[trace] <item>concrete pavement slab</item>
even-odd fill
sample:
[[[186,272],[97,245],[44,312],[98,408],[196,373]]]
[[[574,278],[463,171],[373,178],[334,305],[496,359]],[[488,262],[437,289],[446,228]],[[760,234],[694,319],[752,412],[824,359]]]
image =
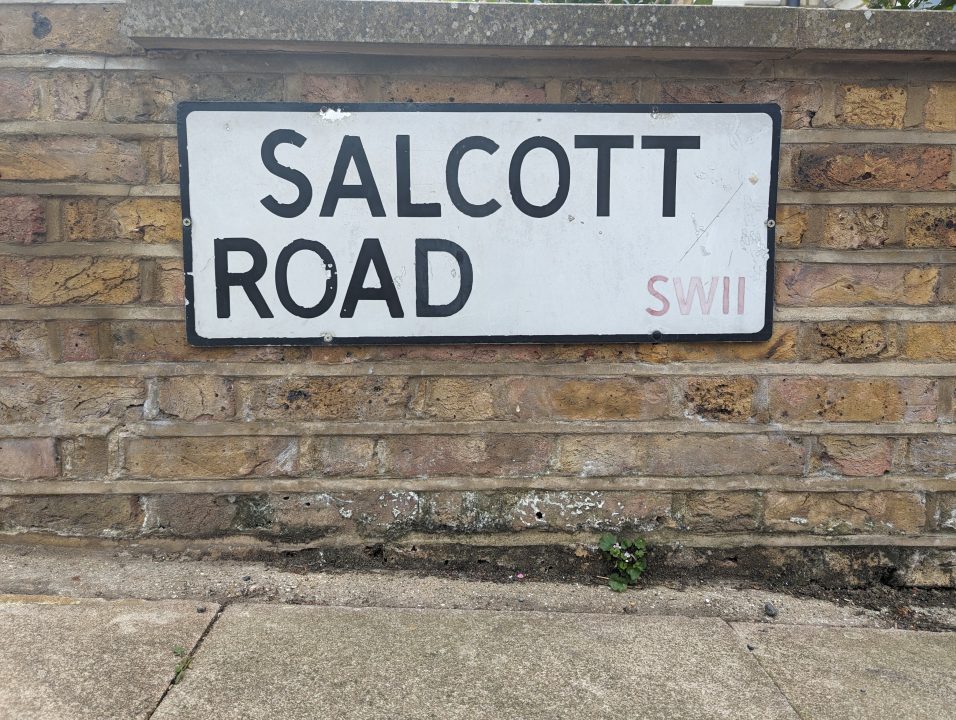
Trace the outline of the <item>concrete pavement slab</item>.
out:
[[[763,590],[720,585],[669,587],[658,584],[639,587],[622,594],[610,591],[607,586],[519,580],[503,573],[501,582],[423,576],[405,572],[293,572],[250,561],[221,561],[157,560],[124,552],[6,546],[0,544],[0,593],[63,595],[75,597],[162,599],[192,599],[211,602],[266,601],[304,605],[534,611],[568,613],[631,614],[638,616],[674,616],[711,617],[744,622],[766,620],[765,604],[770,601],[779,613],[773,621],[788,624],[890,627],[897,618],[893,613],[865,609],[848,602],[843,604]],[[938,608],[932,620],[956,627],[956,609]],[[920,617],[930,611],[917,608]]]
[[[956,634],[892,630],[754,625],[735,624],[734,628],[754,650],[755,655],[803,718],[815,720],[874,720],[880,718],[899,720],[956,720]]]
[[[433,718],[437,720],[632,718],[671,720],[710,718],[797,719],[796,715],[724,621],[707,619],[514,612],[310,607],[243,604],[228,607],[200,646],[184,681],[173,687],[153,716],[154,720],[265,719],[399,720]]]
[[[208,604],[204,613],[198,613],[196,602],[174,601],[153,602],[133,600],[111,601],[46,597],[0,596],[0,635],[3,639],[3,650],[0,654],[0,720],[119,720],[148,718],[172,679],[178,659],[173,647],[192,649],[219,608]]]

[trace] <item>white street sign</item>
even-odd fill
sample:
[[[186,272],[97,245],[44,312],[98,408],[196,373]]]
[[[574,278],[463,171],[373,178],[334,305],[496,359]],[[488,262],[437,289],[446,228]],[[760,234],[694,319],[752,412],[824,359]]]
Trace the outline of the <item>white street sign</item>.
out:
[[[348,105],[331,108],[301,104],[183,103],[179,115],[188,339],[198,345],[424,342],[574,342],[729,339],[754,340],[769,337],[772,317],[772,260],[780,114],[777,105],[547,106],[455,105]]]

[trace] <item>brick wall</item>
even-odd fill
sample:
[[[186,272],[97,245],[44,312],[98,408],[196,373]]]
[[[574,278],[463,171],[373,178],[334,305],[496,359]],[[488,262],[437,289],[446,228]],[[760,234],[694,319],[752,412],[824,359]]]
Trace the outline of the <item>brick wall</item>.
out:
[[[39,5],[0,4],[0,538],[20,542],[138,542],[140,547],[236,549],[382,547],[422,553],[427,548],[553,548],[584,555],[603,529],[643,532],[676,563],[683,551],[738,553],[741,548],[778,548],[784,560],[806,552],[833,559],[855,547],[906,561],[906,583],[953,586],[956,539],[956,170],[956,87],[951,64],[914,58],[795,61],[762,56],[724,61],[403,57],[142,51],[122,33],[123,3]],[[177,102],[189,99],[490,102],[778,102],[783,109],[775,331],[767,343],[735,344],[257,348],[192,349],[185,340],[174,113]]]

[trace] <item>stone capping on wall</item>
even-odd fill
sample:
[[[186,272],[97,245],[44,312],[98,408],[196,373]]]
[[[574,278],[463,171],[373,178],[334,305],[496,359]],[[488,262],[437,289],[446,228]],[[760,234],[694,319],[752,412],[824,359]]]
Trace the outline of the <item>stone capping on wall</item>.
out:
[[[130,0],[126,32],[145,49],[186,49],[316,51],[325,50],[372,53],[472,54],[620,56],[646,54],[676,57],[756,53],[768,57],[808,57],[865,52],[907,53],[913,60],[956,59],[956,12],[849,11],[813,8],[694,6],[412,2],[384,0]]]

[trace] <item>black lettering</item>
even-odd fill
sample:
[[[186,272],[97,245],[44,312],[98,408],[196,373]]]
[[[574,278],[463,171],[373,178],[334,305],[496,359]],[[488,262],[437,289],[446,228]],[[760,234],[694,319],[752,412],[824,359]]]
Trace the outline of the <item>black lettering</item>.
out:
[[[570,185],[570,164],[567,155],[559,143],[549,137],[537,136],[525,140],[517,147],[511,161],[509,172],[509,185],[514,204],[522,212],[531,217],[543,218],[554,214],[561,208],[568,196]],[[526,155],[531,151],[538,148],[546,149],[554,155],[558,166],[558,187],[554,199],[542,206],[536,206],[527,201],[521,187],[521,168]]]
[[[421,317],[447,317],[455,314],[461,310],[469,298],[473,287],[473,271],[470,259],[466,251],[456,243],[443,239],[428,239],[416,238],[415,253],[416,293],[416,316]],[[459,269],[460,286],[456,297],[445,305],[429,305],[429,277],[428,256],[429,252],[442,252],[450,254],[457,262]]]
[[[610,200],[610,184],[611,150],[616,148],[625,149],[630,149],[634,147],[634,137],[630,135],[575,135],[575,147],[581,149],[597,149],[597,216],[609,216]]]
[[[333,217],[339,200],[344,198],[363,199],[367,201],[372,217],[385,217],[385,212],[379,192],[360,138],[356,136],[344,136],[335,163],[320,213],[322,217]],[[344,181],[350,165],[354,161],[360,184],[347,186]]]
[[[396,140],[397,197],[397,215],[401,217],[441,217],[441,207],[439,203],[413,203],[411,199],[410,142],[409,135],[397,135]]]
[[[230,289],[234,286],[242,287],[260,318],[274,318],[256,284],[263,276],[267,267],[266,253],[260,244],[250,238],[215,238],[214,243],[214,259],[217,311],[217,318],[228,318],[231,314]],[[228,271],[228,256],[229,252],[244,252],[252,256],[253,264],[249,270],[237,273]]]
[[[337,290],[337,272],[333,257],[328,249],[322,243],[304,239],[297,239],[284,248],[279,254],[276,265],[275,276],[277,293],[281,303],[291,314],[305,318],[315,318],[326,312],[333,303]],[[290,293],[288,282],[288,266],[293,256],[298,252],[307,250],[315,253],[322,259],[324,268],[328,273],[325,282],[325,291],[320,301],[314,307],[304,307],[295,302]]]
[[[661,149],[665,150],[664,159],[663,184],[663,217],[675,217],[676,203],[676,180],[677,150],[682,149],[700,149],[700,136],[642,136],[642,149]]]
[[[346,293],[340,313],[341,317],[353,318],[358,300],[386,300],[391,318],[404,317],[403,310],[379,240],[375,238],[366,238],[360,250]],[[367,288],[363,285],[370,266],[374,266],[381,288]]]
[[[446,164],[446,184],[448,193],[452,202],[459,211],[471,217],[487,217],[502,207],[494,198],[481,205],[474,204],[465,199],[461,191],[459,178],[460,164],[463,157],[469,150],[481,150],[489,154],[493,154],[500,148],[495,142],[485,136],[470,136],[457,143],[450,152]]]
[[[264,140],[261,149],[261,159],[266,169],[273,174],[294,184],[299,192],[297,199],[293,202],[288,204],[279,203],[271,194],[260,201],[263,206],[275,215],[285,218],[293,218],[303,214],[310,204],[313,196],[313,189],[308,179],[302,172],[280,164],[275,157],[275,150],[279,144],[291,144],[297,147],[301,148],[306,141],[305,137],[291,129],[282,129],[271,132]]]

